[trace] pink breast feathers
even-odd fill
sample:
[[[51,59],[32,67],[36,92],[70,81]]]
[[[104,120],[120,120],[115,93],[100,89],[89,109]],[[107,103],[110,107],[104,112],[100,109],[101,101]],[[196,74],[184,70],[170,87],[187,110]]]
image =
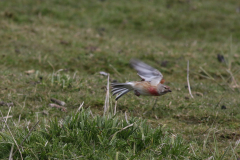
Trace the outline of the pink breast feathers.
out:
[[[155,96],[159,96],[158,91],[157,93],[156,87],[150,87],[148,91],[149,91],[150,94]]]

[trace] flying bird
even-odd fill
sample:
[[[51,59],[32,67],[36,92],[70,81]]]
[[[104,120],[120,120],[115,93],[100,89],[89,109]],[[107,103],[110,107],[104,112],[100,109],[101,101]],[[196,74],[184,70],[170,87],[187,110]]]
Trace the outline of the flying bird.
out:
[[[115,95],[117,94],[115,100],[117,100],[124,95],[130,91],[134,91],[135,95],[138,96],[142,95],[145,96],[160,96],[165,94],[169,92],[171,92],[170,87],[166,85],[164,85],[165,79],[164,81],[163,76],[160,71],[140,61],[141,60],[132,59],[130,62],[131,66],[138,72],[138,74],[142,80],[143,81],[137,81],[122,83],[111,83],[112,89],[112,94]]]

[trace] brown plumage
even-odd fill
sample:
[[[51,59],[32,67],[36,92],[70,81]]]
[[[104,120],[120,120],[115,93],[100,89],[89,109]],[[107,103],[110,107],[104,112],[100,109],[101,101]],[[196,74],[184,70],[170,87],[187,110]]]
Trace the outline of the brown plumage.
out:
[[[113,95],[118,94],[116,98],[117,101],[121,96],[122,96],[132,90],[135,92],[135,95],[140,96],[140,95],[149,96],[160,96],[169,92],[171,92],[170,87],[165,85],[164,84],[165,80],[163,79],[163,75],[156,69],[138,60],[134,60],[134,59],[130,61],[131,64],[134,69],[137,70],[138,74],[142,80],[143,81],[135,82],[117,83],[113,83],[111,84],[113,88],[112,91]]]

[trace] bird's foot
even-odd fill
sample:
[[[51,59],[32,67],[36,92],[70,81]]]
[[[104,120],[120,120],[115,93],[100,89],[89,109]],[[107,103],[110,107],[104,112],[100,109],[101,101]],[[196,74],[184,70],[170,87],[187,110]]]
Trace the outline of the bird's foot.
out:
[[[136,96],[140,96],[140,93],[136,90],[134,90]]]

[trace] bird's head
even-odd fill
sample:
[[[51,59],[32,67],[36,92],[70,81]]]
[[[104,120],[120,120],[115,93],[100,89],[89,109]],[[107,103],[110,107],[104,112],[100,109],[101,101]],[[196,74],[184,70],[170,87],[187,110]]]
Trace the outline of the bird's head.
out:
[[[162,91],[166,93],[169,92],[173,92],[171,91],[169,86],[164,85],[164,91]]]
[[[160,94],[165,94],[169,92],[172,92],[169,86],[161,84],[158,85],[158,90]]]

